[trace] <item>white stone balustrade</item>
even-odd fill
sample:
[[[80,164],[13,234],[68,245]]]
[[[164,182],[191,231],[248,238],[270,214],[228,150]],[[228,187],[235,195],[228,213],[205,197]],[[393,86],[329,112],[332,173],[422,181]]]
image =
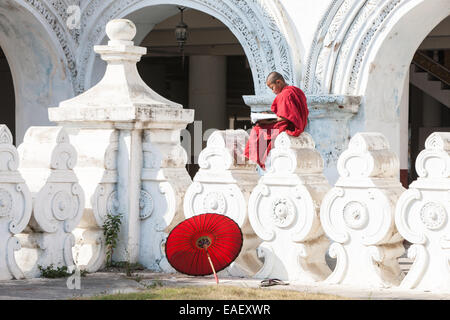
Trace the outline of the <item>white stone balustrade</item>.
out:
[[[224,272],[234,276],[252,276],[263,266],[258,258],[256,250],[261,241],[254,232],[249,221],[247,211],[247,204],[251,193],[260,178],[256,171],[256,164],[249,162],[244,156],[245,145],[248,139],[248,134],[243,130],[225,130],[214,132],[208,139],[206,148],[199,154],[199,170],[195,176],[194,181],[187,191],[184,200],[184,213],[186,218],[203,213],[216,213],[225,215],[234,220],[240,227],[243,233],[244,240],[240,255],[236,259]]]
[[[18,238],[14,236],[25,229],[31,217],[32,205],[32,199],[31,194],[24,180],[18,170],[19,162],[19,156],[17,151],[13,144],[13,139],[10,131],[6,125],[0,125],[0,280],[19,279],[24,278],[24,274],[16,263],[15,252],[21,248]]]
[[[260,257],[264,257],[264,266],[254,277],[259,278],[277,278],[283,280],[295,280],[307,283],[320,281],[326,278],[331,272],[325,261],[325,257],[329,242],[325,236],[319,220],[320,204],[325,194],[331,188],[322,172],[324,164],[321,155],[315,148],[315,144],[312,138],[308,133],[304,132],[298,137],[293,137],[282,132],[275,140],[274,146],[267,159],[269,171],[261,178],[251,194],[248,206],[250,222],[257,235],[264,241],[259,248]]]
[[[121,19],[108,22],[106,32],[110,40],[107,45],[96,46],[95,50],[107,64],[105,75],[98,84],[78,96],[60,103],[57,108],[49,108],[49,118],[61,127],[30,127],[18,149],[13,146],[11,134],[6,126],[0,124],[0,280],[40,276],[39,266],[77,266],[90,272],[98,271],[105,263],[105,246],[102,226],[108,213],[123,215],[117,247],[113,256],[114,261],[138,262],[153,271],[175,272],[165,257],[164,246],[168,234],[177,223],[196,214],[209,213],[224,214],[237,222],[245,235],[241,254],[226,271],[229,275],[259,278],[277,278],[296,282],[334,284],[344,286],[411,289],[450,292],[450,141],[450,133],[432,133],[415,163],[419,177],[406,191],[398,181],[399,162],[383,135],[375,132],[361,132],[352,137],[346,150],[340,155],[337,165],[339,179],[332,189],[323,173],[324,162],[311,136],[305,132],[296,138],[282,132],[277,138],[267,160],[267,173],[260,178],[256,172],[256,165],[246,160],[242,153],[249,134],[240,129],[213,132],[199,158],[200,169],[192,182],[186,170],[187,155],[180,143],[181,132],[193,119],[194,112],[160,96],[145,84],[138,74],[136,64],[147,49],[134,46],[135,26],[130,20]],[[407,255],[415,262],[405,278],[397,260],[404,252],[403,239],[412,243]],[[325,261],[326,251],[338,261],[332,272]]]
[[[81,220],[85,202],[84,193],[73,170],[77,160],[77,154],[74,148],[70,143],[68,133],[61,127],[30,127],[27,131],[23,142],[18,148],[20,159],[20,172],[26,181],[33,196],[33,211],[28,227],[18,237],[23,248],[16,253],[17,263],[27,277],[40,277],[39,266],[46,268],[51,265],[55,268],[64,266],[73,267],[74,263],[72,249],[75,244],[75,238],[72,232]]]
[[[340,155],[337,166],[340,177],[333,188],[327,194],[323,200],[320,213],[322,225],[328,237],[334,241],[329,250],[330,256],[337,258],[336,268],[326,281],[329,283],[351,285],[365,287],[387,287],[400,285],[402,275],[397,258],[404,253],[403,241],[394,224],[394,215],[396,202],[404,190],[397,177],[399,170],[399,164],[397,156],[390,150],[387,139],[381,133],[369,133],[365,132],[354,135],[349,143],[348,149]]]
[[[397,227],[402,236],[412,244],[408,251],[408,257],[415,261],[401,284],[401,288],[450,292],[450,223],[448,222],[450,210],[450,132],[435,132],[428,137],[425,143],[425,149],[420,152],[415,163],[418,179],[410,184],[409,189],[402,194],[397,203],[395,218]]]
[[[74,260],[78,268],[90,272],[94,272],[105,266],[106,260],[106,252],[105,241],[102,228],[108,213],[113,215],[118,213],[117,184],[117,169],[118,131],[113,129],[80,129],[67,127],[66,130],[69,135],[71,143],[78,152],[78,160],[74,170],[85,193],[86,203],[81,221],[73,232],[76,243],[73,249]]]

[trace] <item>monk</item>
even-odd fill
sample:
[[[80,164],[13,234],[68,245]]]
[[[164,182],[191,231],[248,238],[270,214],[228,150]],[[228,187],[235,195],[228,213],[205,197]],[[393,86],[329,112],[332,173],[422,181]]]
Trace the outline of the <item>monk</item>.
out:
[[[277,119],[267,119],[259,120],[251,130],[250,136],[245,148],[245,157],[256,162],[265,171],[265,161],[271,149],[277,135],[284,131],[291,136],[298,136],[303,132],[306,125],[309,112],[307,106],[306,97],[302,90],[294,86],[288,85],[282,75],[277,72],[271,72],[268,76],[266,82],[267,86],[277,95],[272,104],[271,109],[276,115]]]

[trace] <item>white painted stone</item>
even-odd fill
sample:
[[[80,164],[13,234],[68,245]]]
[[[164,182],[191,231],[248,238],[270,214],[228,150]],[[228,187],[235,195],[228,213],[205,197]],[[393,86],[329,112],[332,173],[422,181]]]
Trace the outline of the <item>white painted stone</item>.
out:
[[[33,196],[33,212],[27,229],[18,236],[23,248],[16,254],[17,262],[27,277],[39,277],[40,273],[38,266],[45,268],[53,264],[54,268],[63,266],[74,267],[72,248],[75,244],[75,239],[72,232],[81,220],[85,202],[84,193],[73,170],[77,160],[77,154],[75,149],[70,143],[68,133],[61,127],[30,127],[27,131],[23,143],[18,147],[21,163],[19,170],[29,185],[30,190]]]
[[[26,227],[31,217],[32,205],[32,199],[31,194],[23,178],[18,170],[19,162],[19,156],[17,150],[12,144],[13,140],[11,133],[6,125],[0,125],[0,280],[19,279],[24,278],[24,274],[17,264],[15,254],[21,247],[19,240],[15,235],[23,231]]]
[[[396,201],[404,189],[396,177],[399,169],[399,162],[397,156],[390,150],[388,141],[382,134],[365,132],[356,134],[350,141],[348,149],[340,155],[337,166],[340,177],[335,186],[326,195],[322,202],[320,214],[322,226],[329,238],[334,241],[330,247],[329,252],[330,256],[337,258],[337,264],[332,274],[327,278],[326,282],[364,287],[387,287],[400,284],[402,275],[397,259],[404,251],[402,243],[403,239],[397,231],[394,224],[394,214]]]
[[[192,181],[185,168],[187,161],[187,153],[180,143],[180,129],[175,127],[171,130],[149,129],[144,132],[143,154],[142,187],[140,194],[139,206],[140,230],[142,246],[140,247],[139,258],[140,263],[149,269],[156,271],[175,272],[168,262],[165,253],[164,247],[168,234],[174,226],[184,219],[183,210],[183,199],[185,193]]]
[[[408,190],[403,193],[399,199],[396,207],[395,220],[397,227],[402,236],[412,244],[408,251],[408,257],[415,260],[412,267],[402,282],[401,287],[407,289],[413,289],[450,292],[450,223],[448,222],[450,210],[450,132],[435,132],[428,137],[425,143],[425,148],[417,157],[415,165],[419,178],[410,185]]]
[[[195,176],[193,184],[187,189],[184,201],[184,214],[186,218],[203,213],[215,213],[222,214],[234,220],[239,226],[243,234],[243,246],[239,255],[236,259],[224,272],[229,275],[236,276],[252,276],[258,272],[262,265],[261,261],[258,259],[256,250],[261,241],[256,235],[251,226],[248,218],[247,209],[248,200],[252,191],[258,182],[259,176],[256,170],[256,164],[247,160],[244,156],[245,145],[248,139],[248,134],[243,130],[225,130],[214,132],[208,139],[206,148],[199,154],[199,170]]]
[[[307,283],[325,279],[331,272],[324,260],[329,243],[325,236],[320,223],[319,215],[321,200],[330,188],[323,174],[323,160],[316,148],[312,137],[305,132],[298,137],[292,137],[283,132],[276,138],[274,146],[267,159],[269,171],[261,177],[251,194],[248,206],[250,222],[255,232],[263,241],[259,248],[259,256],[264,259],[264,267],[254,276],[258,278],[276,278],[284,280],[294,280]]]
[[[117,190],[116,186],[117,180],[117,162],[116,160],[118,148],[118,131],[113,129],[85,129],[67,128],[70,139],[78,154],[78,160],[74,170],[85,193],[87,199],[82,218],[76,229],[73,232],[76,241],[73,251],[74,260],[78,268],[91,272],[97,271],[105,266],[106,250],[102,226],[108,213],[117,214],[118,210]]]
[[[108,161],[115,162],[114,167],[115,180],[101,181],[94,197],[98,226],[107,211],[123,214],[118,244],[114,251],[113,260],[117,261],[140,262],[147,267],[160,270],[164,253],[159,244],[146,245],[162,235],[165,227],[182,215],[182,197],[191,180],[185,168],[186,154],[180,144],[180,131],[193,121],[195,111],[183,107],[162,97],[147,86],[138,73],[136,65],[147,48],[135,46],[132,40],[136,33],[135,25],[127,19],[110,20],[106,27],[110,40],[106,46],[95,46],[94,49],[107,64],[105,75],[97,85],[76,97],[60,103],[59,108],[49,108],[49,119],[62,125],[80,130],[96,130],[117,129],[117,149]],[[155,210],[159,212],[151,219],[142,218],[142,212],[146,211],[151,200],[155,201]],[[105,150],[106,145],[103,141],[100,145],[100,150]],[[160,222],[160,217],[167,223],[163,228]],[[157,163],[157,167],[148,167],[148,163]],[[167,194],[161,196],[163,188]],[[164,159],[161,165],[158,159]],[[163,270],[170,270],[169,265]]]

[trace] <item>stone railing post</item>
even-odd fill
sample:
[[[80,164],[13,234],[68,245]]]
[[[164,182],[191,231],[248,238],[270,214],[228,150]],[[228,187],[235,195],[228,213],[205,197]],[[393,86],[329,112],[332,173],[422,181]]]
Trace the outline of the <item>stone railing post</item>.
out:
[[[86,143],[98,148],[102,154],[111,153],[96,164],[96,168],[106,169],[104,178],[97,177],[95,181],[83,178],[82,185],[90,183],[91,204],[85,214],[89,216],[93,210],[97,225],[101,224],[108,213],[121,214],[121,226],[117,246],[114,250],[113,261],[139,262],[152,269],[156,260],[152,257],[154,250],[148,250],[148,243],[142,246],[143,241],[159,237],[164,223],[158,225],[156,229],[148,225],[152,219],[147,219],[151,214],[156,221],[162,219],[170,224],[169,215],[182,216],[182,198],[190,178],[184,166],[179,164],[186,160],[180,150],[180,131],[193,121],[194,111],[163,98],[146,85],[139,75],[136,64],[146,52],[146,48],[135,46],[132,40],[136,34],[136,27],[130,20],[118,19],[109,22],[106,26],[106,33],[110,40],[107,45],[94,46],[94,49],[107,64],[105,75],[98,84],[76,97],[62,102],[55,108],[49,108],[49,119],[68,128],[72,138],[76,135],[82,135],[84,139],[88,139],[89,134],[111,135],[106,130],[116,130],[117,141],[113,143],[116,150],[112,152],[109,143],[105,140],[97,144],[96,139]],[[150,174],[147,165],[157,160],[158,152],[168,158],[167,170],[154,170]],[[169,183],[165,191],[172,199],[161,196],[160,182],[151,183],[154,178]],[[85,148],[79,158],[89,157],[89,150]],[[150,142],[155,149],[153,153],[145,150]],[[79,247],[83,247],[83,241],[80,237]],[[160,242],[152,240],[152,246]],[[171,159],[172,155],[181,159]],[[93,183],[97,189],[93,191]],[[171,163],[178,163],[174,167]]]
[[[82,217],[85,202],[84,193],[73,170],[77,160],[77,154],[75,149],[70,143],[68,133],[61,127],[30,127],[25,134],[24,141],[18,148],[21,162],[19,170],[29,186],[33,196],[33,212],[27,230],[18,235],[22,248],[16,255],[18,263],[27,277],[40,277],[39,266],[46,268],[51,265],[55,268],[64,266],[73,268],[74,264],[72,249],[75,244],[75,238],[71,232],[75,229]]]
[[[321,223],[328,237],[334,241],[329,250],[329,255],[337,259],[336,267],[326,282],[334,284],[353,285],[363,287],[387,287],[400,284],[401,278],[401,271],[397,260],[404,252],[403,239],[397,231],[394,224],[394,215],[396,202],[404,189],[396,177],[399,169],[399,162],[397,156],[390,150],[388,141],[381,133],[357,133],[350,141],[348,149],[340,155],[337,166],[340,177],[333,188],[326,194],[321,206]]]
[[[81,269],[90,272],[95,272],[105,266],[106,260],[106,252],[105,241],[102,227],[108,213],[113,214],[117,214],[118,207],[117,192],[117,164],[116,160],[118,148],[118,130],[112,129],[85,129],[81,130],[74,128],[67,127],[71,143],[78,152],[78,160],[74,170],[85,193],[86,197],[86,204],[82,219],[75,230],[73,232],[76,242],[73,252],[75,263]]]
[[[412,244],[408,251],[408,257],[415,260],[411,268],[401,284],[401,288],[450,292],[450,225],[449,221],[450,205],[450,132],[435,132],[428,137],[425,143],[425,148],[417,157],[415,165],[419,178],[410,184],[409,189],[404,192],[399,199],[396,208],[395,221],[398,229],[402,236]]]
[[[23,231],[27,226],[31,217],[32,207],[32,199],[31,194],[23,178],[18,170],[19,162],[19,156],[17,151],[13,144],[13,139],[10,131],[6,125],[0,125],[0,280],[21,279],[25,277],[22,271],[17,264],[15,254],[21,247],[19,240],[15,235]]]
[[[184,213],[186,218],[203,213],[216,213],[225,215],[233,219],[240,227],[244,237],[243,246],[240,254],[232,265],[224,271],[233,276],[253,276],[263,265],[256,255],[256,250],[261,241],[254,232],[248,220],[247,205],[251,192],[258,182],[259,176],[256,171],[256,164],[251,163],[242,155],[249,135],[243,130],[225,130],[214,132],[208,139],[206,148],[199,154],[199,170],[195,176],[193,184],[187,189],[184,201]]]
[[[141,247],[140,254],[140,263],[147,268],[155,271],[170,272],[175,272],[168,262],[165,253],[164,247],[168,234],[174,226],[184,219],[183,210],[183,198],[186,191],[193,181],[186,170],[187,153],[180,143],[180,134],[185,124],[178,125],[174,123],[163,129],[155,128],[144,130],[143,154],[142,185],[140,200],[141,241],[147,245]]]
[[[260,178],[258,184],[251,193],[248,206],[250,222],[255,232],[263,241],[259,248],[260,256],[264,258],[264,266],[254,277],[259,278],[277,278],[283,280],[294,280],[304,282],[313,282],[325,279],[331,272],[326,263],[325,257],[329,242],[325,236],[319,220],[320,204],[324,196],[330,187],[323,173],[323,160],[319,152],[315,148],[315,144],[312,138],[308,133],[304,132],[298,137],[292,137],[283,132],[276,138],[274,146],[268,157],[268,172]]]

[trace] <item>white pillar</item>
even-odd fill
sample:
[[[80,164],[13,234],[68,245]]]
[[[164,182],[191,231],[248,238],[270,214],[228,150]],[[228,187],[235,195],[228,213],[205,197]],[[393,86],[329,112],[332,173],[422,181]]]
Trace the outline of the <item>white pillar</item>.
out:
[[[408,180],[408,151],[409,143],[408,145],[409,137],[408,123],[409,113],[409,71],[408,71],[405,78],[402,96],[401,101],[399,106],[400,122],[400,138],[399,136],[400,144],[400,152],[399,156],[400,164],[400,179],[404,187],[406,187]]]
[[[199,56],[190,56],[189,65],[189,107],[195,110],[195,120],[201,120],[203,130],[202,134],[207,130],[212,128],[221,130],[226,129],[228,120],[226,114],[226,56]],[[198,139],[198,137],[193,138]]]
[[[122,230],[124,242],[119,243],[114,258],[118,261],[128,261],[135,264],[139,259],[140,234],[139,199],[141,186],[142,154],[142,131],[135,129],[129,130],[120,130],[119,137],[118,166],[119,170],[117,187],[119,202],[122,206],[122,213],[128,213],[123,216],[124,221]]]
[[[423,93],[423,127],[436,127],[441,125],[441,104],[435,99],[427,94]]]

